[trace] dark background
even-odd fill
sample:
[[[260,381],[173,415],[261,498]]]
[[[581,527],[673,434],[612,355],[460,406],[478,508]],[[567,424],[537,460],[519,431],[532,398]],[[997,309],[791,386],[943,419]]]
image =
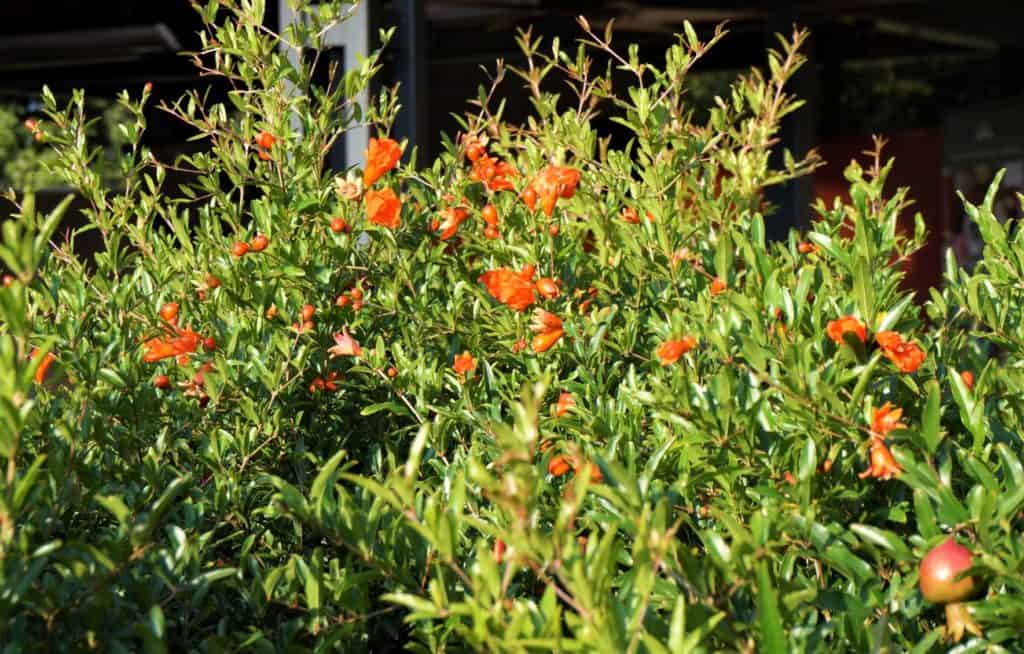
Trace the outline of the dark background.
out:
[[[897,161],[893,184],[908,185],[934,236],[927,251],[911,267],[912,282],[920,289],[936,281],[941,250],[961,231],[961,214],[951,195],[954,184],[975,197],[996,167],[1022,159],[1024,132],[1019,123],[1024,77],[1022,70],[1024,3],[1008,0],[728,0],[395,0],[370,3],[373,23],[403,26],[387,53],[381,83],[401,82],[409,89],[398,130],[417,144],[422,162],[438,151],[441,132],[454,133],[458,127],[450,115],[467,110],[466,102],[487,79],[481,66],[491,68],[498,57],[513,65],[524,61],[514,41],[517,29],[534,26],[534,33],[572,44],[580,35],[575,16],[583,13],[597,30],[614,17],[618,44],[638,43],[642,58],[658,64],[686,18],[706,37],[719,22],[728,21],[729,35],[699,67],[699,88],[710,94],[743,68],[764,63],[764,50],[795,23],[812,29],[813,37],[805,53],[811,59],[792,89],[809,103],[790,120],[782,136],[785,145],[799,152],[816,145],[830,164],[812,178],[774,192],[771,198],[780,208],[776,232],[809,222],[813,198],[842,195],[842,167],[870,145],[870,134],[887,134]],[[0,0],[0,102],[16,101],[31,110],[44,82],[60,96],[81,87],[92,97],[112,97],[123,88],[139,90],[146,81],[154,83],[156,100],[175,98],[187,89],[209,85],[176,50],[196,48],[201,23],[187,0]],[[147,140],[163,160],[186,149],[187,130],[154,109]],[[528,114],[527,96],[510,76],[503,87],[507,120],[514,122]],[[276,1],[267,0],[267,26],[277,29]],[[614,135],[617,128],[608,121],[602,127]],[[213,85],[209,90],[215,100],[222,90]]]

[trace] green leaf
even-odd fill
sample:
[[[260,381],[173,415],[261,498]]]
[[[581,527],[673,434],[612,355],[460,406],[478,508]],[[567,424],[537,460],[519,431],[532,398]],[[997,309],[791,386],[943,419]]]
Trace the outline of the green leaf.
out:
[[[798,463],[797,470],[797,478],[802,481],[810,478],[816,473],[817,465],[817,455],[816,444],[812,438],[807,438],[802,449]]]
[[[314,480],[309,493],[309,499],[315,508],[314,510],[319,514],[323,507],[324,497],[326,493],[328,484],[332,481],[336,470],[341,461],[347,455],[344,450],[340,450],[331,457],[331,458],[321,469]]]
[[[941,386],[934,380],[927,383],[928,396],[922,417],[921,437],[929,454],[935,453],[941,440],[940,426],[941,410]]]
[[[913,557],[911,552],[899,537],[893,532],[868,525],[862,524],[851,524],[850,529],[857,534],[864,540],[884,549],[897,561],[910,561]]]
[[[787,653],[786,639],[781,617],[778,606],[777,594],[772,584],[767,562],[763,560],[757,562],[756,567],[757,588],[758,592],[757,599],[758,616],[762,647],[761,651],[767,654],[783,654]]]

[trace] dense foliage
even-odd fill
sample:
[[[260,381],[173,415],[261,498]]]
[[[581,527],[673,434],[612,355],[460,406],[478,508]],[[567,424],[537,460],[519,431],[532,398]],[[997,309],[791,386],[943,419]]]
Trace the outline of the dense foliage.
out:
[[[0,454],[7,463],[0,494],[0,639],[6,653],[51,650],[634,652],[940,651],[1024,648],[1021,437],[1023,233],[991,215],[991,198],[968,209],[987,242],[985,258],[971,275],[948,262],[946,287],[920,309],[902,288],[899,262],[923,243],[922,219],[912,235],[896,228],[907,195],[882,193],[889,167],[879,150],[847,168],[852,203],[821,206],[810,233],[766,243],[763,189],[813,169],[814,157],[770,167],[780,120],[799,106],[784,86],[802,62],[797,31],[699,120],[686,101],[686,73],[725,32],[703,43],[689,27],[657,67],[615,50],[583,21],[576,53],[523,34],[524,67],[499,69],[443,155],[429,165],[397,164],[405,146],[387,138],[396,102],[388,90],[368,108],[353,102],[379,66],[377,53],[324,89],[309,85],[311,60],[301,55],[348,9],[341,2],[297,3],[302,22],[278,37],[263,26],[260,0],[213,0],[200,10],[209,28],[196,65],[231,82],[230,109],[193,94],[163,108],[192,126],[210,150],[163,163],[138,144],[123,152],[124,187],[107,191],[92,166],[81,95],[62,107],[48,94],[41,129],[57,154],[55,171],[89,201],[89,224],[106,246],[88,268],[65,242],[50,242],[63,210],[39,217],[29,195],[3,230],[0,258],[11,273],[0,293]],[[363,122],[375,127],[365,168],[336,175],[324,167],[324,154],[341,131]],[[517,81],[532,98],[536,115],[525,125],[507,125],[491,98]],[[127,143],[140,143],[150,90],[122,96]],[[632,130],[633,140],[618,150],[591,127],[599,111]],[[190,185],[165,194],[164,175],[170,166],[192,174]],[[543,92],[547,75],[569,83],[562,98]],[[952,537],[930,560],[921,594],[919,561]],[[613,60],[613,71],[594,72],[591,55]]]
[[[26,108],[18,105],[0,105],[0,188],[12,187],[21,191],[32,191],[63,184],[65,179],[52,168],[58,157],[58,152],[48,146],[45,142],[45,132],[38,127],[38,120],[30,116],[19,122],[19,115],[25,115]],[[120,178],[115,154],[125,145],[123,134],[117,127],[126,116],[122,105],[92,102],[88,108],[102,111],[102,119],[85,131],[84,135],[92,147],[106,147],[102,154],[98,153],[93,157],[92,168],[100,173],[107,185],[116,185]],[[4,217],[8,208],[4,202]]]

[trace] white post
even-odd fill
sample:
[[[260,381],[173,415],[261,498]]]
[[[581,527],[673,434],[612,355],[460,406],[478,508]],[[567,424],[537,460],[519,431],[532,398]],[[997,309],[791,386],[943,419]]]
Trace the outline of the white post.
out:
[[[324,47],[344,47],[344,72],[360,68],[359,58],[367,55],[370,49],[371,35],[369,0],[356,0],[356,4],[349,8],[346,19],[327,32],[324,39]],[[364,165],[364,152],[368,143],[369,131],[367,127],[361,125],[350,128],[344,135],[345,161],[347,167]],[[287,25],[295,21],[294,14],[288,5],[288,0],[279,0],[279,23],[282,34]],[[365,89],[355,100],[364,109],[369,104],[369,93]],[[297,54],[293,49],[288,56],[295,62]],[[295,128],[300,129],[296,123]]]

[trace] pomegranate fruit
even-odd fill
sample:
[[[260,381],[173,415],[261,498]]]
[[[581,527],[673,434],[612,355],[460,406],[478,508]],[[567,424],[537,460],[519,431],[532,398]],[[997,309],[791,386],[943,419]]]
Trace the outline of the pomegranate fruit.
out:
[[[965,600],[972,595],[975,589],[974,579],[968,576],[958,580],[956,578],[962,572],[970,568],[972,561],[972,553],[952,538],[948,539],[928,552],[921,561],[919,569],[920,575],[919,587],[924,598],[928,601],[943,604]]]
[[[922,595],[928,601],[943,604],[946,618],[945,635],[948,640],[959,642],[967,632],[980,636],[982,631],[979,625],[972,619],[969,609],[963,602],[974,594],[976,587],[975,580],[969,576],[957,578],[971,567],[973,557],[970,551],[950,537],[927,553],[921,561],[919,568],[920,577],[919,584]]]

